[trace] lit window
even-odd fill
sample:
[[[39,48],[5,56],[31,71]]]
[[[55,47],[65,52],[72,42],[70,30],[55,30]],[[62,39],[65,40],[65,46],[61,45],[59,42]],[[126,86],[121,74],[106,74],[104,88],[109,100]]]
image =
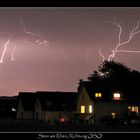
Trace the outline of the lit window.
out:
[[[112,118],[115,118],[116,117],[116,113],[114,112],[111,113]]]
[[[89,105],[89,113],[92,113],[92,105]]]
[[[85,106],[81,106],[81,113],[85,113]]]
[[[128,106],[128,110],[134,112],[138,113],[138,106]]]
[[[102,94],[100,93],[95,93],[95,97],[102,97]]]
[[[120,93],[114,93],[114,99],[116,100],[120,99]]]
[[[103,94],[99,93],[99,97],[102,97],[102,95]]]

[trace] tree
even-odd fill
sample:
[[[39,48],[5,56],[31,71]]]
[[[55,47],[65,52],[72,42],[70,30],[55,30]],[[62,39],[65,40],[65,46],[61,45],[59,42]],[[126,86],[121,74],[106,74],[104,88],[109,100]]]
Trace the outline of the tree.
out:
[[[99,66],[97,71],[93,71],[95,72],[89,76],[88,79],[89,80],[91,81],[96,79],[100,80],[98,79],[113,78],[118,78],[116,79],[124,77],[126,77],[124,78],[128,77],[128,74],[130,77],[131,69],[126,66],[125,65],[118,62],[112,61],[103,61],[101,65]],[[134,71],[132,71],[136,74],[138,74],[138,72]]]
[[[139,82],[140,84],[140,72],[136,71],[137,70],[132,70],[123,64],[118,62],[112,61],[103,61],[99,67],[98,66],[98,70],[94,71],[94,73],[89,75],[88,80],[94,83],[95,85],[96,83],[104,86],[100,86],[104,91],[109,92],[119,91],[125,93],[126,93],[127,97],[129,96],[130,98],[137,99],[138,95],[140,98],[139,92],[140,94]]]

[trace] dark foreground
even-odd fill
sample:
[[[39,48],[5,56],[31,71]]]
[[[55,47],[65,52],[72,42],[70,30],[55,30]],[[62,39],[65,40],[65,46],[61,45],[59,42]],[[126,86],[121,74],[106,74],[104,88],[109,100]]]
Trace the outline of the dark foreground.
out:
[[[45,123],[40,121],[40,122],[28,120],[14,120],[8,119],[3,120],[5,119],[0,119],[0,132],[140,132],[140,125],[121,126],[108,126],[104,127],[102,126],[84,125],[61,125],[63,124],[55,125],[49,125]]]

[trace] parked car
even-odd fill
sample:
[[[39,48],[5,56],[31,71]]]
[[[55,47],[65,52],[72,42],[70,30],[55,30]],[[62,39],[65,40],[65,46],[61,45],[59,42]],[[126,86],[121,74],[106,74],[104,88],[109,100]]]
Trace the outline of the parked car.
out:
[[[140,120],[138,119],[131,119],[130,124],[133,125],[140,125]]]
[[[101,119],[101,124],[104,126],[121,126],[126,125],[126,121],[123,117],[119,116],[113,117],[110,115],[105,115],[107,116],[102,116]]]

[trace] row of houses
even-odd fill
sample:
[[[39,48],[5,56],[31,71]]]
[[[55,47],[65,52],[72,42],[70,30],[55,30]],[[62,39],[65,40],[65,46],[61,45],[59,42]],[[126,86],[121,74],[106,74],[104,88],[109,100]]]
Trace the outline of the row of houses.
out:
[[[48,91],[26,92],[20,92],[17,98],[16,118],[18,119],[22,119],[41,120],[49,123],[54,124],[58,122],[77,123],[84,123],[96,125],[100,125],[101,123],[101,118],[104,116],[111,116],[115,117],[116,115],[119,116],[127,116],[129,112],[134,112],[139,118],[140,112],[140,99],[135,100],[135,101],[127,96],[126,97],[126,93],[117,91],[108,93],[108,94],[101,90],[103,88],[98,88],[94,86],[92,82],[86,81],[81,81],[79,84],[77,92],[54,92]]]

